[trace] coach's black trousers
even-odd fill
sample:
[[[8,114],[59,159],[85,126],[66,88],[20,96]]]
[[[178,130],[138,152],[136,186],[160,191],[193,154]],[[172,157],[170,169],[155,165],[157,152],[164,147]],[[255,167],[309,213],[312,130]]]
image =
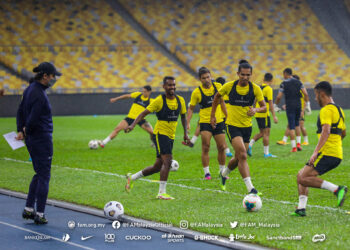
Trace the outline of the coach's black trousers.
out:
[[[25,140],[28,151],[32,159],[33,167],[36,174],[34,175],[30,184],[29,189],[28,195],[26,203],[26,207],[34,207],[36,201],[36,211],[43,213],[45,210],[45,206],[48,194],[49,188],[49,183],[51,175],[51,165],[53,153],[52,133],[46,133],[44,134],[28,135]]]

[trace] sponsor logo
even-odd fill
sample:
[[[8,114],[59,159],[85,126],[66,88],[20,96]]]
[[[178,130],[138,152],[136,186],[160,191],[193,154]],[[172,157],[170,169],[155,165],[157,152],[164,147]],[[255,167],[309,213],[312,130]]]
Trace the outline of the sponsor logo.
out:
[[[63,241],[65,242],[69,241],[70,237],[70,235],[68,234],[64,234],[62,238]]]
[[[74,229],[76,225],[75,222],[76,221],[71,220],[70,222],[69,220],[67,224],[69,229]]]
[[[94,236],[86,236],[88,237],[81,236],[81,240],[84,241],[89,239],[93,237]]]
[[[110,243],[114,243],[115,241],[115,234],[105,234],[105,242]]]
[[[326,238],[325,234],[317,234],[313,236],[312,241],[316,243],[317,242],[322,242],[326,240]]]
[[[136,241],[148,241],[152,239],[151,235],[126,235],[125,238],[125,240]]]

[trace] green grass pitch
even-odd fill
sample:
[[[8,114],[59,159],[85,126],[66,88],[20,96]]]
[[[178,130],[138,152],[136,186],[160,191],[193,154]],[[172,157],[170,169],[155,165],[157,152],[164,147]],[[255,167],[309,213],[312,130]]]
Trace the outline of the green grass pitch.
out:
[[[226,237],[232,234],[253,236],[248,242],[276,248],[291,249],[305,249],[316,248],[321,249],[348,248],[350,244],[350,215],[345,213],[350,209],[350,203],[348,199],[341,209],[336,208],[336,197],[327,190],[310,189],[306,218],[289,217],[290,212],[294,211],[298,201],[296,175],[310,157],[317,142],[316,129],[317,110],[312,115],[306,117],[306,125],[309,135],[310,145],[304,147],[302,152],[290,153],[290,146],[276,146],[276,141],[281,139],[286,125],[285,113],[278,114],[279,124],[273,124],[270,140],[270,152],[279,156],[274,159],[264,159],[262,142],[258,141],[253,148],[253,157],[248,158],[253,184],[262,194],[263,208],[255,214],[247,212],[242,208],[242,200],[246,193],[246,188],[237,170],[231,173],[226,192],[219,192],[218,164],[216,158],[216,148],[213,140],[210,153],[212,180],[205,181],[201,164],[201,151],[200,138],[192,149],[182,145],[183,131],[179,121],[173,152],[180,165],[179,171],[170,173],[167,192],[177,199],[170,201],[157,200],[159,174],[144,178],[151,181],[137,181],[132,192],[128,194],[124,190],[125,180],[122,176],[129,172],[134,173],[155,162],[155,149],[150,146],[149,135],[138,127],[130,134],[121,133],[103,149],[90,150],[87,145],[90,139],[104,139],[124,116],[96,116],[54,117],[54,155],[49,198],[102,208],[107,201],[116,200],[123,204],[127,215],[172,224],[178,227],[181,220],[188,220],[191,229]],[[0,144],[0,187],[26,193],[33,173],[26,148],[12,151],[1,135]],[[333,183],[350,186],[350,162],[349,157],[350,139],[344,138],[344,159],[338,168],[321,177]],[[16,130],[14,118],[0,118],[0,134]],[[302,236],[301,240],[270,240],[277,236]],[[326,241],[313,243],[311,238],[316,234],[326,234]],[[222,227],[197,227],[194,223],[202,223],[222,224]],[[260,223],[275,224],[280,227],[262,227]],[[155,115],[147,117],[154,127],[156,119]],[[192,135],[198,116],[196,114],[192,120]],[[238,227],[230,229],[230,222],[238,221]],[[253,134],[258,131],[255,120]],[[346,115],[350,118],[350,111],[346,110]]]

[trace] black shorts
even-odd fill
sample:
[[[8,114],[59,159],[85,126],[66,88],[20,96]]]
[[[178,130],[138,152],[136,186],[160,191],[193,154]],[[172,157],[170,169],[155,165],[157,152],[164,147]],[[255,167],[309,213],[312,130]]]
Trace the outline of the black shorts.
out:
[[[256,117],[256,119],[259,129],[270,128],[271,128],[271,123],[270,116],[264,118],[258,117]]]
[[[174,140],[169,138],[168,136],[160,134],[153,134],[153,141],[156,147],[156,150],[157,158],[160,158],[161,155],[170,154],[172,154],[172,152]]]
[[[313,165],[314,169],[320,174],[318,175],[322,175],[335,168],[340,164],[342,160],[340,158],[329,156],[321,155],[323,154],[319,153],[318,156]],[[306,165],[310,166],[309,161]]]
[[[214,130],[210,123],[200,123],[200,131],[206,131],[211,132],[213,136],[220,134],[225,134],[225,123],[223,122],[221,122],[217,124],[215,129]]]
[[[124,119],[128,124],[129,126],[133,123],[135,119],[132,119],[127,117]],[[147,122],[144,118],[143,120],[142,120],[137,124],[140,126],[141,126]]]
[[[289,129],[294,130],[296,126],[299,126],[299,122],[301,113],[301,107],[294,107],[288,108],[287,106],[286,112],[288,121]]]
[[[227,125],[227,134],[230,141],[231,143],[232,141],[232,139],[238,136],[242,137],[244,142],[245,143],[249,143],[252,131],[252,127],[236,127],[231,125]]]

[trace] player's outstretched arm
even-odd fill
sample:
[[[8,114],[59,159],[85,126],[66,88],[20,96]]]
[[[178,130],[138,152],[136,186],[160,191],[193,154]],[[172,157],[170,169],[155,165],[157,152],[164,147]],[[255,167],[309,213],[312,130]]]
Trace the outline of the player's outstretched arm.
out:
[[[190,140],[188,136],[187,124],[188,124],[186,117],[186,114],[181,114],[181,120],[184,131],[184,141],[186,144],[189,143]]]
[[[119,100],[131,98],[131,94],[125,94],[114,98],[110,98],[110,102],[113,103]]]
[[[306,111],[306,114],[310,115],[312,113],[311,108],[310,102],[309,99],[308,93],[305,87],[300,90],[303,92],[305,104],[304,110]]]
[[[140,113],[138,117],[133,121],[133,123],[124,130],[126,134],[127,133],[128,133],[132,131],[136,125],[137,124],[142,120],[149,114],[150,114],[150,111],[146,109],[141,113]]]
[[[277,106],[279,104],[281,99],[283,95],[283,92],[279,92],[276,98],[275,103]]]
[[[342,132],[341,137],[343,140],[346,136],[346,130],[345,128]]]
[[[211,125],[215,130],[216,127],[216,119],[215,115],[218,104],[221,103],[222,99],[222,97],[219,92],[217,92],[214,97],[214,99],[212,105],[211,117],[210,121]]]

